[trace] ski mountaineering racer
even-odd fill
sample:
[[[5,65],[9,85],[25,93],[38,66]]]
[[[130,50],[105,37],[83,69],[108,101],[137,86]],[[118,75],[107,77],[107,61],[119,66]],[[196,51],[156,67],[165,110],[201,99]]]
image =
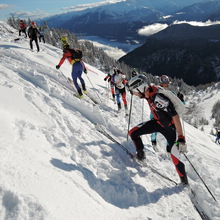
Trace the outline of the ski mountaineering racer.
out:
[[[115,90],[116,100],[118,107],[118,111],[122,110],[121,109],[121,104],[120,95],[122,98],[122,100],[124,104],[125,111],[129,110],[128,109],[127,104],[126,93],[125,86],[128,81],[126,79],[126,75],[119,70],[115,68],[114,71],[114,73],[112,77],[112,82],[113,82],[115,86]]]
[[[146,99],[148,103],[154,118],[146,122],[144,122],[136,126],[129,131],[129,135],[133,141],[136,148],[138,160],[143,160],[146,158],[144,150],[144,146],[141,137],[141,135],[157,132],[161,133],[166,139],[168,143],[167,148],[167,152],[170,153],[173,162],[182,184],[187,185],[188,181],[184,163],[179,159],[180,153],[184,153],[187,151],[185,142],[185,138],[183,134],[182,126],[179,115],[176,108],[170,98],[163,94],[164,89],[158,86],[152,86],[148,84],[148,81],[145,75],[140,74],[132,79],[128,83],[128,87],[132,94],[136,95],[140,98]],[[175,96],[182,105],[182,103],[175,95]],[[178,138],[177,137],[178,133]]]
[[[58,65],[56,65],[56,69],[59,69],[61,65],[62,65],[66,58],[72,66],[72,76],[73,82],[77,90],[79,99],[80,98],[83,98],[83,94],[82,91],[83,89],[83,91],[86,95],[87,93],[85,82],[82,76],[83,70],[85,74],[87,74],[87,70],[84,63],[81,59],[76,59],[72,57],[72,55],[71,50],[75,50],[74,49],[70,49],[70,45],[67,43],[63,45],[63,55]],[[78,80],[78,78],[81,83],[82,87],[82,89],[81,89],[77,81]]]
[[[20,21],[19,27],[20,26],[19,32],[19,36],[21,36],[21,33],[24,33],[25,34],[25,38],[27,38],[27,32],[26,34],[27,25],[23,22],[25,21],[21,20]]]
[[[40,34],[40,33],[37,28],[36,25],[37,24],[33,21],[32,20],[31,25],[28,30],[28,34],[30,41],[30,48],[32,52],[33,50],[33,42],[34,40],[37,48],[37,52],[41,51],[40,50],[38,42],[38,34]]]
[[[113,101],[115,102],[115,86],[113,81],[112,80],[112,76],[114,73],[111,74],[110,72],[104,79],[104,81],[108,81],[109,84],[110,82],[110,88],[112,96]]]

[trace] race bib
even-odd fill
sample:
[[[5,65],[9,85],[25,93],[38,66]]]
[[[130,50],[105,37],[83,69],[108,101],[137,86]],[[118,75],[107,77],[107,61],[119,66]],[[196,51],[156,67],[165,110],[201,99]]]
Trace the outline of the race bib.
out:
[[[169,101],[166,99],[165,99],[159,95],[158,94],[155,98],[154,103],[155,104],[157,108],[162,109],[168,108],[166,107],[169,105]]]

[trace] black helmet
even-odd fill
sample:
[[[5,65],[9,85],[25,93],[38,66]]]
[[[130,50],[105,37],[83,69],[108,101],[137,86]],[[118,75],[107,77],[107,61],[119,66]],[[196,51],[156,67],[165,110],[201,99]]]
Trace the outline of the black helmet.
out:
[[[148,81],[146,76],[142,74],[140,74],[136,76],[131,79],[128,83],[129,90],[134,92],[138,92],[143,94],[146,90],[148,87]]]

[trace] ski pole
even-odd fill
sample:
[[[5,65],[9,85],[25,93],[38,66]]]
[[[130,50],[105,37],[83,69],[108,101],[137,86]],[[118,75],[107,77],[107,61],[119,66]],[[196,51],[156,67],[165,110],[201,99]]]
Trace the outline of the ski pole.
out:
[[[185,153],[183,154],[194,170],[204,185],[214,200],[217,201],[213,194],[212,194],[210,190],[204,181],[195,168],[192,163],[189,159]],[[182,123],[184,135],[185,135],[185,131],[184,122],[182,118]]]
[[[127,142],[128,140],[128,135],[130,126],[131,114],[132,108],[133,94],[131,94],[130,107],[129,117],[128,124],[127,137]]]
[[[95,72],[87,67],[88,70],[98,75],[99,74]]]
[[[102,101],[97,92],[95,89],[95,88],[87,74],[86,75],[88,79],[95,91],[97,96],[101,102],[102,102]]]
[[[110,98],[110,93],[109,82],[106,81],[106,98]]]
[[[69,84],[70,83],[71,86],[74,92],[76,92],[76,90],[74,86],[71,81],[71,79],[65,76],[63,72],[59,69],[59,70],[62,75],[66,80]]]
[[[67,78],[61,70],[59,69],[60,72],[67,81],[68,79]]]
[[[62,75],[66,80],[68,83],[72,83],[71,82],[70,79],[65,76],[63,72],[59,69],[59,70]],[[71,84],[71,85],[72,85],[73,84]],[[73,88],[74,90],[74,87]]]
[[[144,119],[143,120],[144,107],[144,99],[142,99],[142,123]]]
[[[186,155],[185,153],[184,155],[185,157],[188,161],[198,176],[208,191],[214,200],[217,201],[213,194],[212,194],[210,190],[204,181],[195,168],[191,162]]]

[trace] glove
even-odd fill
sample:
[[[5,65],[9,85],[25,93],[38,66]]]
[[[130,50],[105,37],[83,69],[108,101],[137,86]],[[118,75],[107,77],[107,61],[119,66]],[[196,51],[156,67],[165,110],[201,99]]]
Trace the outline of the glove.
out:
[[[105,77],[104,80],[105,82],[107,79],[107,77]]]
[[[87,69],[84,69],[84,73],[87,74]]]
[[[180,153],[186,153],[187,151],[187,147],[186,143],[185,138],[183,135],[179,135],[178,138],[177,143],[176,144],[178,148]]]
[[[56,69],[59,69],[61,67],[58,65],[56,65]]]

